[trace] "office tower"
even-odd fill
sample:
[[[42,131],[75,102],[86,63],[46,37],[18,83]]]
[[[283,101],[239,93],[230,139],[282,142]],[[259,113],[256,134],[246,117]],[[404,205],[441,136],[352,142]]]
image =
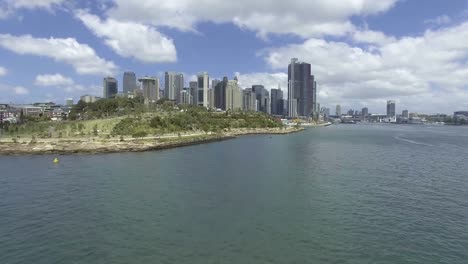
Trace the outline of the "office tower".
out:
[[[330,109],[325,107],[322,107],[320,112],[323,114],[324,118],[324,119],[328,119],[330,115]]]
[[[258,111],[263,112],[268,114],[271,113],[270,101],[269,92],[265,89],[263,85],[253,85],[252,87],[252,91],[256,94],[256,98],[258,102]]]
[[[193,104],[193,97],[190,93],[189,89],[185,88],[180,92],[180,103],[183,104]]]
[[[107,77],[103,79],[103,98],[107,99],[110,98],[114,98],[118,92],[118,84],[116,79],[112,77]]]
[[[242,109],[245,111],[257,111],[256,98],[256,94],[249,88],[248,88],[242,91],[242,102],[243,100],[242,106],[243,104]]]
[[[210,108],[215,109],[214,100],[214,96],[215,94],[214,89],[210,88],[209,90],[208,88],[208,95],[207,99],[208,97],[208,102],[207,107]]]
[[[409,111],[407,110],[403,110],[402,113],[402,117],[405,118],[409,118]]]
[[[124,72],[123,79],[123,93],[125,94],[132,93],[134,89],[138,88],[137,87],[136,80],[136,76],[134,72]]]
[[[198,85],[197,81],[190,81],[189,84],[190,93],[192,96],[192,104],[194,105],[198,105]]]
[[[215,88],[217,84],[221,82],[221,80],[215,79],[211,81],[213,82],[212,83],[211,88],[214,89]]]
[[[226,110],[232,110],[236,111],[237,110],[241,110],[243,106],[242,90],[239,86],[236,80],[229,80],[227,83],[225,92],[225,96]]]
[[[321,107],[320,103],[316,103],[316,108],[315,112],[318,113],[322,112],[321,111],[321,109],[320,111]]]
[[[226,77],[225,77],[222,79],[224,80],[217,83],[214,89],[214,107],[218,109],[226,110],[226,90],[228,82],[228,78]]]
[[[292,58],[291,62],[288,66],[288,100],[289,104],[288,108],[289,112],[289,117],[307,116],[311,116],[316,108],[316,81],[313,75],[311,75],[311,64],[303,62],[299,62],[297,58]]]
[[[274,115],[283,115],[283,91],[279,88],[277,89],[271,89],[271,114]]]
[[[197,75],[198,100],[198,104],[201,105],[205,106],[203,107],[208,107],[208,92],[209,80],[209,76],[207,72],[202,72]]]
[[[155,77],[144,77],[137,80],[140,82],[143,89],[143,97],[151,101],[155,101],[159,100],[159,79]]]
[[[177,102],[178,103],[180,103],[180,96],[182,89],[183,91],[184,83],[184,77],[182,73],[172,72],[165,72],[165,82],[164,97],[168,98],[169,100],[173,100]]]
[[[335,111],[336,115],[337,116],[341,116],[341,107],[338,103],[338,105],[336,105],[336,113]]]
[[[347,116],[348,115],[349,116],[353,116],[354,115],[354,111],[355,110],[352,109],[348,110]]]
[[[368,115],[368,109],[369,108],[365,107],[363,108],[362,109],[361,115],[364,117],[367,117]]]
[[[69,106],[73,106],[73,99],[72,98],[68,98],[66,101],[66,105]]]
[[[396,110],[395,112],[396,105],[395,101],[391,100],[388,100],[387,103],[387,116],[388,118],[392,118],[396,116]]]
[[[312,90],[311,94],[307,89],[305,93],[308,97],[306,103],[306,114],[308,110],[310,112],[309,115],[311,115],[317,113],[318,113],[320,108],[317,108],[317,99],[316,95],[317,87],[317,83],[316,83],[314,75],[311,75],[310,78],[310,82],[312,85]]]

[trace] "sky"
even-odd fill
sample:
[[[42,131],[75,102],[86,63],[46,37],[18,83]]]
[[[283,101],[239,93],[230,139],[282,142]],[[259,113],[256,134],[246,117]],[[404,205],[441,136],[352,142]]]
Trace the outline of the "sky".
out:
[[[208,71],[211,79],[237,76],[243,89],[255,84],[262,84],[268,89],[280,87],[287,95],[287,66],[293,57],[310,64],[317,81],[319,103],[334,110],[336,104],[340,104],[343,110],[368,107],[370,113],[386,113],[386,100],[396,100],[398,113],[407,108],[410,112],[429,113],[449,113],[460,110],[468,110],[468,0],[283,0],[239,0],[235,1],[215,0],[93,0],[0,0],[0,103],[26,103],[50,101],[64,104],[66,97],[78,100],[80,95],[89,94],[101,96],[103,76],[115,76],[122,91],[123,71],[134,71],[138,77],[149,75],[163,77],[165,71],[183,72],[187,83],[199,72]]]

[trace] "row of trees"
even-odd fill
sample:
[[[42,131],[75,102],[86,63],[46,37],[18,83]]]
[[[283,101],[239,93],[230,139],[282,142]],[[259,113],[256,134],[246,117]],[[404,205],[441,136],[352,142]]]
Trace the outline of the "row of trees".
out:
[[[166,133],[168,132],[172,133],[192,131],[216,132],[216,133],[234,128],[267,128],[282,127],[282,123],[275,119],[262,113],[251,112],[219,113],[208,111],[204,108],[196,107],[187,107],[179,112],[173,112],[167,115],[158,115],[147,119],[140,117],[124,119],[113,128],[112,135],[132,135],[145,133],[150,134]]]

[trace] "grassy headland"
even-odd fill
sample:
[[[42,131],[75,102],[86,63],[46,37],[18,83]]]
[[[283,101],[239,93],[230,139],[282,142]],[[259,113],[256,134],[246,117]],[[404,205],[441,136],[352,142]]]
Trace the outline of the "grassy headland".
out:
[[[0,139],[0,154],[51,153],[58,153],[136,151],[165,148],[220,140],[246,134],[284,134],[299,131],[299,128],[286,128],[280,121],[262,113],[254,112],[214,112],[201,107],[187,105],[175,106],[169,102],[162,100],[155,104],[145,105],[138,99],[115,98],[103,100],[93,103],[85,103],[81,101],[74,106],[68,118],[61,121],[49,121],[44,118],[23,118],[19,124],[12,124],[7,126],[3,135]]]

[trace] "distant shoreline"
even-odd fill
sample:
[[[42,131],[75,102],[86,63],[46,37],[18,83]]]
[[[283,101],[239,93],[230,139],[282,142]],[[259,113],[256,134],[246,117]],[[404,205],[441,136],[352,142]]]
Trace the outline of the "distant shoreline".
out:
[[[62,139],[57,138],[51,139],[38,140],[35,142],[28,142],[23,139],[18,139],[17,144],[10,139],[0,141],[0,155],[35,155],[58,154],[62,155],[67,154],[92,154],[107,153],[130,152],[138,152],[160,150],[196,145],[215,142],[231,139],[246,135],[281,135],[299,132],[304,130],[304,128],[287,127],[285,128],[270,128],[248,129],[236,129],[220,134],[184,134],[179,136],[165,137],[159,137],[155,136],[138,139],[127,137],[122,141],[118,139],[86,138]]]

